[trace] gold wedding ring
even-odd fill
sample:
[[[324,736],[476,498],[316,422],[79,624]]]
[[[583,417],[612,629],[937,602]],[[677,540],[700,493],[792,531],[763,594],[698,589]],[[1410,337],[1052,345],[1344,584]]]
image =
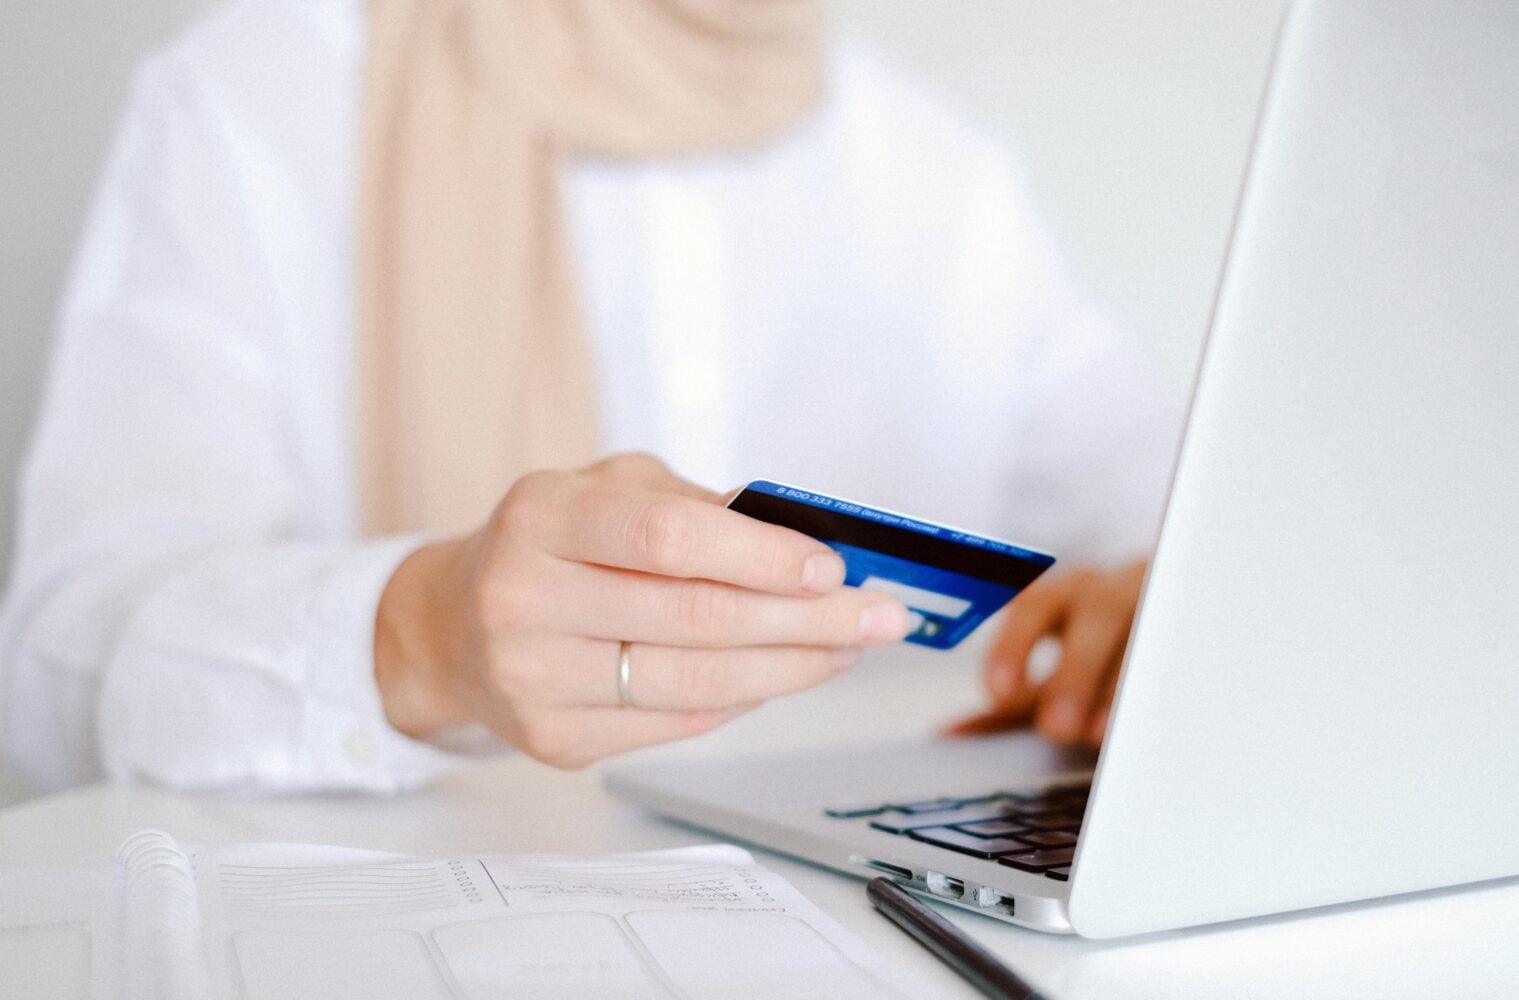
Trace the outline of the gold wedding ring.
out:
[[[633,700],[630,687],[631,681],[631,666],[630,661],[631,641],[622,641],[620,645],[617,678],[617,691],[620,702],[627,707],[636,707]]]

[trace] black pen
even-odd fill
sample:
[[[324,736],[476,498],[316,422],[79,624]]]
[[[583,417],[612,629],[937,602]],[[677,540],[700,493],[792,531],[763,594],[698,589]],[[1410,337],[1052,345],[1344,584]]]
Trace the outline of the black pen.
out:
[[[948,921],[891,880],[877,876],[868,883],[867,894],[873,906],[985,995],[996,1000],[1044,1000],[1043,996],[987,951]]]

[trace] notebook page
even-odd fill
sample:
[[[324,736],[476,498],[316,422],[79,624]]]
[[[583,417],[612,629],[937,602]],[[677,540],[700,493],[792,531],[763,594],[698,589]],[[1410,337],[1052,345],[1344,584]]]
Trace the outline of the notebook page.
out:
[[[45,1000],[201,1000],[208,996],[196,909],[196,890],[191,864],[170,835],[148,829],[132,836],[122,845],[114,862],[64,867],[0,869],[0,996]]]
[[[108,971],[115,962],[113,874],[108,864],[74,868],[8,867],[0,870],[0,984],[0,995],[22,997],[32,1000],[111,1000]]]
[[[379,1000],[486,1000],[601,995],[638,1000],[737,1000],[775,996],[831,998],[902,997],[872,971],[880,967],[867,950],[778,876],[755,864],[748,852],[726,845],[603,857],[493,856],[433,860],[297,845],[240,845],[195,855],[200,911],[212,979],[228,994],[252,1000],[292,1000],[356,995]]]

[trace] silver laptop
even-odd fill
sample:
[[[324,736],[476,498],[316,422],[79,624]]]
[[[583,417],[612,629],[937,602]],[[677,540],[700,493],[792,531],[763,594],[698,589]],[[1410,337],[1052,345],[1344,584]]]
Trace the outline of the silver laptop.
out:
[[[1051,749],[1031,734],[870,750],[614,768],[608,782],[616,793],[683,820],[861,876],[885,873],[949,901],[1032,928],[1109,938],[1519,875],[1519,4],[1506,0],[1305,0],[1285,20],[1156,556],[1144,590],[1105,745],[1097,763]]]

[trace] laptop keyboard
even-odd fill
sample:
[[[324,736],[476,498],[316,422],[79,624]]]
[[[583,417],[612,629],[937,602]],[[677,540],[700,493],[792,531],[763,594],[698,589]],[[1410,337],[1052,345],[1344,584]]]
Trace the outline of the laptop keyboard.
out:
[[[873,828],[960,853],[1062,881],[1068,880],[1089,791],[1089,784],[1071,784],[1026,793],[998,792],[967,799],[946,798],[917,802],[825,810],[828,816],[846,820],[867,820]]]

